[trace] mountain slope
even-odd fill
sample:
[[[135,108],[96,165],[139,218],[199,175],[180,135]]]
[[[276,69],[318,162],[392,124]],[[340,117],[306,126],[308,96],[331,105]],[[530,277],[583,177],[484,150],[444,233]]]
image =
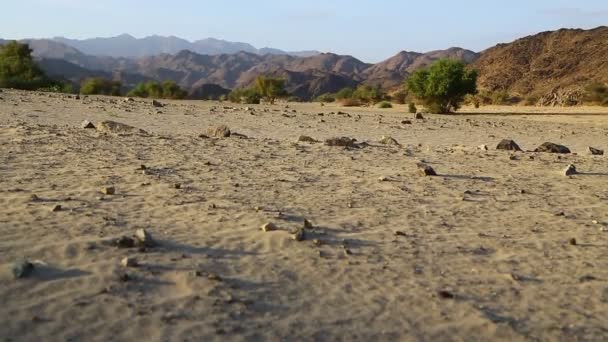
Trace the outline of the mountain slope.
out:
[[[494,91],[501,90],[514,94],[523,95],[532,93],[539,94],[545,94],[553,90],[557,87],[568,88],[581,88],[593,82],[608,82],[608,27],[599,27],[591,30],[565,29],[557,31],[545,32],[523,38],[508,44],[500,44],[483,52],[481,57],[472,65],[480,71],[479,84],[480,88]]]
[[[277,49],[268,48],[260,49],[259,50],[250,44],[239,42],[232,42],[211,38],[204,39],[191,42],[187,40],[173,36],[166,37],[156,35],[138,39],[127,34],[124,34],[119,36],[106,38],[95,38],[82,40],[70,39],[62,37],[56,37],[51,40],[73,47],[88,55],[118,57],[137,58],[162,54],[175,54],[183,50],[189,50],[201,54],[211,55],[228,54],[233,54],[241,51],[258,54],[272,54],[302,56],[307,56],[319,53],[315,51],[288,52]]]

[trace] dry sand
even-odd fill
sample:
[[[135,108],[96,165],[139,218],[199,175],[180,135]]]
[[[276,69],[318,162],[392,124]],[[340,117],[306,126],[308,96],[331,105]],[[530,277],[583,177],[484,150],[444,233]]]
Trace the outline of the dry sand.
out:
[[[608,115],[494,115],[498,113],[450,116],[427,115],[425,120],[414,120],[402,107],[388,110],[297,104],[247,107],[217,102],[170,102],[159,110],[147,100],[124,101],[119,98],[91,97],[76,100],[65,95],[4,91],[0,95],[0,322],[0,338],[12,341],[236,340],[381,341],[608,340],[608,165],[606,157],[589,156],[587,146],[608,149]],[[513,153],[493,149],[502,138],[512,138],[526,151],[548,140],[569,146],[575,154]],[[79,127],[83,119],[117,121],[146,130],[149,134],[107,134]],[[151,248],[118,248],[112,243],[123,235],[129,236],[144,227],[159,244]],[[321,140],[344,135],[370,144],[361,148],[330,147],[320,143],[297,143],[300,134]],[[210,127],[224,124],[243,136],[220,139],[198,137]],[[15,280],[10,265],[24,257],[35,263],[33,273]],[[302,227],[305,218],[313,224],[302,241],[293,241],[289,232]],[[419,177],[416,164],[422,161],[435,168],[439,177]],[[562,170],[572,162],[582,174],[566,178]],[[402,146],[379,145],[382,136],[393,136]],[[138,267],[121,267],[123,257],[137,258]],[[259,228],[271,221],[279,230],[266,233]],[[115,187],[115,195],[101,194],[102,187]],[[487,143],[489,152],[476,148]]]

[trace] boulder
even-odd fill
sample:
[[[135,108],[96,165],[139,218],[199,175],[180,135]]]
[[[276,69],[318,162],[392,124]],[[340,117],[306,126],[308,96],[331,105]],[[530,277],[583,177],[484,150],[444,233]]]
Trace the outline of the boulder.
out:
[[[499,150],[518,151],[522,151],[518,144],[515,141],[507,139],[503,139],[497,146],[496,149]]]
[[[600,155],[604,155],[604,151],[596,148],[590,147],[589,146],[589,151],[591,155],[595,155],[599,156]]]
[[[554,153],[563,154],[567,154],[571,153],[570,149],[562,145],[557,144],[549,142],[545,142],[536,149],[533,151],[536,152]]]

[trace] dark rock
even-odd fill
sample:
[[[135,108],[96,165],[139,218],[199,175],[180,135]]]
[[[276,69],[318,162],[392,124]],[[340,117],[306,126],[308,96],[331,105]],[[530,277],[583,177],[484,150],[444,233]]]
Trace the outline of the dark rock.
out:
[[[153,107],[160,108],[164,107],[164,105],[158,101],[154,100],[152,102]]]
[[[577,174],[577,171],[575,165],[571,164],[569,164],[565,170],[565,172],[564,170],[565,176],[569,176]]]
[[[591,147],[589,147],[589,152],[593,155],[604,155],[604,151],[602,150]]]
[[[296,241],[303,241],[305,238],[305,230],[302,228],[298,228],[292,235],[292,239]]]
[[[207,134],[209,137],[224,138],[229,137],[231,136],[231,132],[229,128],[225,125],[221,125],[216,127],[212,127],[207,130]]]
[[[496,149],[499,150],[518,151],[522,151],[518,144],[514,141],[512,140],[504,139],[497,145]]]
[[[419,171],[422,176],[437,176],[437,175],[434,169],[430,166],[425,164],[419,163],[417,166]]]
[[[303,135],[298,138],[298,142],[303,142],[314,143],[318,142],[317,140],[309,136],[305,136]]]
[[[81,124],[81,128],[88,129],[94,129],[96,128],[94,124],[88,120],[84,120]]]
[[[147,247],[153,247],[156,245],[156,241],[153,238],[151,234],[144,229],[140,229],[136,230],[135,234],[135,238],[137,239],[139,244],[144,246]]]
[[[536,152],[554,153],[563,154],[567,154],[571,153],[570,149],[562,145],[557,144],[549,142],[545,142],[536,149],[533,151]]]
[[[34,264],[25,259],[20,261],[13,264],[12,268],[12,272],[15,279],[23,278],[28,276],[34,269]]]
[[[125,236],[122,236],[122,237],[117,240],[116,239],[115,245],[120,248],[131,248],[135,247],[135,241],[133,238]]]
[[[333,138],[330,138],[325,140],[325,145],[330,146],[351,147],[356,147],[356,139],[351,138],[347,137],[337,137]]]
[[[395,139],[390,136],[383,136],[381,140],[380,141],[381,144],[395,146],[401,146]]]
[[[423,114],[421,113],[416,113],[415,115],[415,119],[419,120],[423,120],[424,118]]]

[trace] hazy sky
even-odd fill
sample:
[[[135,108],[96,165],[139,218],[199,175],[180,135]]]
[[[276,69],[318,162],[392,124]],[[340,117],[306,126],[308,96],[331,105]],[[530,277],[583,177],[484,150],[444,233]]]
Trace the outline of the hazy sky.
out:
[[[299,0],[213,0],[9,0],[4,0],[0,12],[0,38],[37,38],[59,36],[74,38],[105,37],[127,33],[139,37],[155,34],[162,35],[173,35],[192,40],[210,37],[250,43],[259,48],[267,46],[289,50],[318,50],[352,55],[368,62],[376,62],[389,57],[401,50],[426,51],[457,46],[479,51],[501,42],[506,42],[533,33],[565,27],[590,28],[608,24],[608,0],[512,0],[508,1],[476,0],[443,1],[429,0],[416,1],[396,0]]]

